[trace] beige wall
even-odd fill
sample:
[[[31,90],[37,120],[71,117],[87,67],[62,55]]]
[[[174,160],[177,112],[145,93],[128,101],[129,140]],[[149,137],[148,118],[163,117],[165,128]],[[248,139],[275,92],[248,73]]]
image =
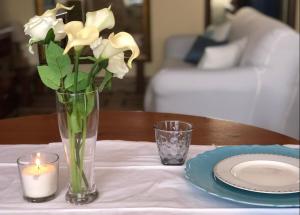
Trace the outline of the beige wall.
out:
[[[299,13],[300,7],[300,0],[297,0],[296,13],[295,21],[296,19],[295,23],[295,27],[298,32],[300,31],[300,22],[299,24],[300,20],[298,19],[300,19],[299,15],[300,11]]]
[[[164,53],[164,44],[167,38],[173,35],[182,34],[198,34],[203,32],[204,26],[204,20],[205,0],[150,0],[151,8],[151,29],[152,43],[151,41],[152,49],[152,62],[146,65],[146,75],[149,76],[155,74],[159,68],[162,62]]]
[[[34,0],[0,0],[0,10],[2,17],[2,22],[10,22],[10,23],[14,22],[19,23],[23,25],[35,14]]]
[[[229,6],[232,0],[211,0],[211,4],[212,8],[214,8],[211,14],[211,22],[214,24],[225,22],[223,21],[226,20],[226,10],[225,8]]]
[[[23,29],[23,25],[28,22],[29,19],[34,16],[35,12],[35,9],[34,0],[0,0],[0,11],[1,15],[0,20],[0,25],[5,24],[13,24],[15,28],[15,32],[14,37],[15,38],[19,41],[23,41],[21,45],[21,49],[23,50],[24,57],[25,56],[31,64],[36,65],[38,61],[37,59],[37,55],[31,55],[28,51],[27,44],[27,40],[24,34]]]

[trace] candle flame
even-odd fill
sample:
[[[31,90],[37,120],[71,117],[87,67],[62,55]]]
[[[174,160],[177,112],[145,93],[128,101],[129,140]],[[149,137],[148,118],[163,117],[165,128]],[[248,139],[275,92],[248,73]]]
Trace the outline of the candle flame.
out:
[[[39,172],[41,164],[40,157],[40,153],[37,153],[36,157],[37,157],[35,161],[36,166]]]
[[[38,157],[35,162],[38,167],[41,165],[40,159]]]

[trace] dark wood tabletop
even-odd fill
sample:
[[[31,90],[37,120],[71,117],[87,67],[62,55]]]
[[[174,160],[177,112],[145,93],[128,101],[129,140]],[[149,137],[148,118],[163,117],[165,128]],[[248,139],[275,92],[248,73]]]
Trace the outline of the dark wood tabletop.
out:
[[[166,120],[179,120],[192,123],[194,128],[192,139],[192,144],[203,145],[230,145],[253,144],[299,144],[299,141],[294,139],[274,132],[259,128],[228,121],[219,120],[201,117],[173,114],[159,113],[135,112],[100,112],[98,140],[120,140],[143,141],[154,141],[154,133],[153,126],[155,122]],[[50,115],[40,115],[0,120],[0,144],[45,144],[60,141],[56,114]]]

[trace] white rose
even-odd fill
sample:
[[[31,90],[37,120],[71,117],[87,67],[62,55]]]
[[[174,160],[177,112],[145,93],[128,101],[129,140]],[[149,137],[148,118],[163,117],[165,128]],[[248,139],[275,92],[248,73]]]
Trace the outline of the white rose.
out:
[[[55,35],[55,40],[58,41],[62,40],[66,35],[66,34],[63,29],[64,29],[64,24],[62,19],[57,19],[59,20],[54,19],[51,17],[36,16],[32,18],[31,18],[27,24],[25,24],[25,31],[24,29],[25,34],[30,36],[32,42],[36,42],[41,41],[45,39],[49,30],[53,28]]]
[[[55,41],[60,41],[66,37],[66,32],[64,30],[64,26],[65,26],[62,19],[56,19],[58,20],[54,23],[52,24],[54,24],[52,28],[53,28],[55,36]]]
[[[25,34],[30,36],[31,38],[29,42],[29,50],[32,54],[32,49],[31,45],[34,43],[41,41],[45,39],[49,30],[52,29],[54,30],[55,38],[56,41],[59,41],[65,38],[66,34],[64,31],[64,24],[62,19],[56,19],[56,14],[59,9],[63,9],[70,10],[74,7],[66,7],[63,5],[59,3],[58,2],[56,6],[54,9],[48,10],[43,14],[40,16],[35,16],[29,20],[29,22],[24,25],[24,30]]]
[[[124,61],[124,53],[119,53],[119,54],[114,56],[109,59],[109,63],[107,69],[109,71],[114,74],[114,77],[121,79],[129,72],[129,69]]]
[[[110,72],[114,74],[114,77],[121,79],[129,72],[129,69],[126,64],[124,60],[124,53],[122,52],[118,54],[110,57],[107,69]],[[108,44],[110,40],[106,39],[99,38],[94,42],[90,45],[90,46],[93,51],[94,56],[97,58],[101,57],[101,55]]]
[[[90,47],[92,49],[94,57],[98,59],[101,55],[108,43],[108,40],[106,39],[102,39],[102,37],[100,37],[91,44]]]
[[[112,40],[100,38],[98,39],[90,45],[94,55],[97,59],[101,58],[105,59],[109,59],[109,61],[107,69],[109,72],[113,73],[114,77],[121,79],[129,72],[129,67],[131,68],[132,65],[132,60],[134,59],[139,55],[139,50],[137,46],[132,37],[127,34],[124,33],[120,35],[125,42],[121,46],[120,42],[118,47],[113,41],[112,42],[114,34],[112,34],[110,38]],[[130,58],[131,59],[130,63],[129,61],[127,66],[124,59],[124,51],[126,51],[127,50],[131,50],[132,54]],[[114,46],[116,47],[112,47],[112,43]]]

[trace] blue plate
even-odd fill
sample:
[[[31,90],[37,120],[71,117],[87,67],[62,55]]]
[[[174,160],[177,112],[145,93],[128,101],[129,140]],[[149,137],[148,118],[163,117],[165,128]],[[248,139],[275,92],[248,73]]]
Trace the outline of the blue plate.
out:
[[[277,145],[265,146],[251,145],[253,146],[233,146],[221,147],[211,151],[208,151],[188,161],[186,165],[186,178],[194,185],[201,190],[215,196],[228,200],[244,204],[268,207],[299,207],[300,203],[299,204],[300,197],[299,193],[293,194],[264,194],[241,190],[227,185],[216,179],[213,174],[213,168],[218,162],[228,157],[243,154],[256,154],[263,153],[283,155],[293,157],[299,159],[299,150]]]

